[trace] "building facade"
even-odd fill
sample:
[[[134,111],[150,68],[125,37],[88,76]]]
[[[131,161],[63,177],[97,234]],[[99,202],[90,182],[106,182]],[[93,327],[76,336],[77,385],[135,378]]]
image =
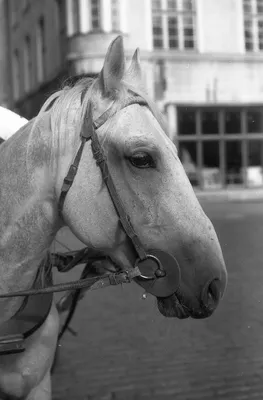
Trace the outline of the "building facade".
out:
[[[158,103],[167,116],[170,135],[178,146],[180,157],[192,184],[203,189],[225,188],[234,186],[257,187],[263,186],[263,107],[263,0],[28,0],[5,0],[7,12],[10,63],[12,72],[12,108],[27,118],[34,116],[47,96],[60,87],[67,78],[76,79],[82,76],[94,76],[100,71],[108,45],[119,34],[123,34],[128,60],[136,47],[140,48],[143,73],[148,92]]]
[[[6,5],[5,0],[0,0],[0,107],[10,107],[10,100],[11,96],[10,85],[9,83],[11,78],[9,65],[8,58],[8,46],[7,48],[8,38],[7,36],[8,32],[8,27],[6,17]]]

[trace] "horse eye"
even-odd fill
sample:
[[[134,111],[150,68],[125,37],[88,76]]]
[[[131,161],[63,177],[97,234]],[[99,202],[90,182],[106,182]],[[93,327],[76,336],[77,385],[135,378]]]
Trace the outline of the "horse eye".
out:
[[[153,168],[155,167],[155,163],[153,159],[149,154],[142,152],[141,152],[129,157],[130,164],[131,163],[134,167],[139,168]]]

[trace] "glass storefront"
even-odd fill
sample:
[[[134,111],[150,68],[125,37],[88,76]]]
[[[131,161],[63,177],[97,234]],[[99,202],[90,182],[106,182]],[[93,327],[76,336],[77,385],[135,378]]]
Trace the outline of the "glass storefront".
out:
[[[193,186],[208,190],[209,189],[217,189],[229,187],[263,187],[263,107],[201,107],[177,106],[178,134],[176,140],[181,161]]]

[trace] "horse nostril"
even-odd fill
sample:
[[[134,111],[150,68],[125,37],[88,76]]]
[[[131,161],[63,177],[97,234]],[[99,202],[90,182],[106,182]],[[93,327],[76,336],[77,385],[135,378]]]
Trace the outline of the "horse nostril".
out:
[[[218,279],[214,279],[207,284],[202,293],[202,302],[204,307],[210,310],[214,310],[217,306],[221,297],[221,290],[220,280]]]

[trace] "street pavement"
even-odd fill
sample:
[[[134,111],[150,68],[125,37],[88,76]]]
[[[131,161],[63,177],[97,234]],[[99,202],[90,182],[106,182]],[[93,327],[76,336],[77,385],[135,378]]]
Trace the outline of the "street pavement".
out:
[[[206,320],[188,320],[167,319],[159,314],[153,297],[142,298],[143,290],[135,284],[119,287],[113,287],[87,293],[79,306],[72,326],[78,333],[77,338],[66,332],[61,344],[58,365],[53,377],[53,398],[57,400],[69,399],[74,400],[133,400],[167,399],[180,400],[250,400],[263,399],[263,205],[263,201],[253,202],[209,202],[202,200],[203,207],[213,222],[220,240],[229,274],[229,281],[226,294],[215,314]],[[58,239],[75,249],[80,244],[64,230]],[[65,281],[72,278],[78,278],[79,271],[74,271],[66,276],[59,276],[57,281]]]

